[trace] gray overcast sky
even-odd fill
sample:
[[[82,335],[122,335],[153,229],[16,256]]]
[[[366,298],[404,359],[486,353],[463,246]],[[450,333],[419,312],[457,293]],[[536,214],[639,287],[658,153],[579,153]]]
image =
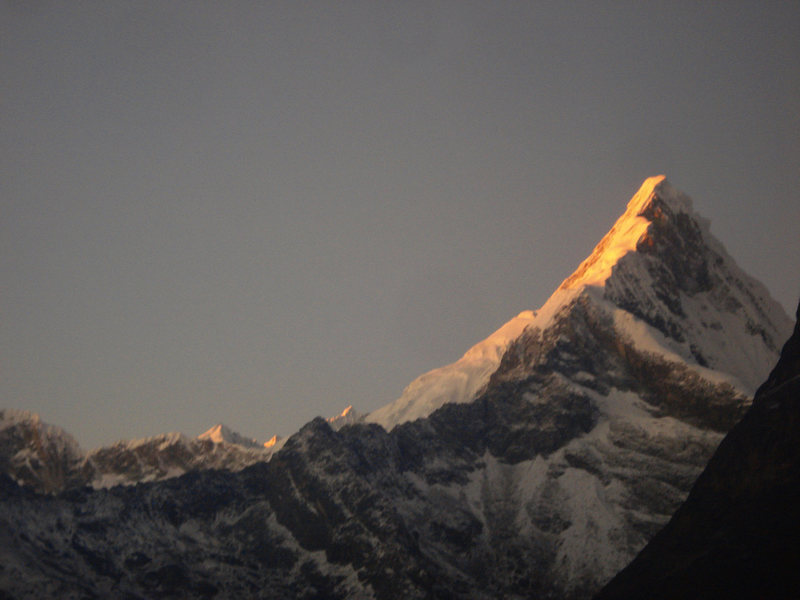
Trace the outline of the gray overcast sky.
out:
[[[258,439],[291,433],[316,415],[331,416],[351,404],[364,413],[391,401],[420,373],[450,362],[521,310],[538,308],[608,230],[645,177],[662,173],[688,194],[739,264],[766,284],[792,315],[800,290],[800,5],[796,2],[179,2],[52,2],[31,0],[0,2],[0,406],[30,409],[73,433],[84,447],[176,430],[195,435],[219,421]]]

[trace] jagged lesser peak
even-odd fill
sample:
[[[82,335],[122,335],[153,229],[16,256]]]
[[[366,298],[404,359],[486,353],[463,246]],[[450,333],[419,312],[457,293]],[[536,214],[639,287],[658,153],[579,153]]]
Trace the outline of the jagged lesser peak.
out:
[[[362,420],[363,416],[351,406],[347,406],[339,415],[326,419],[327,423],[335,430],[340,429],[346,425],[350,425],[358,422]]]
[[[224,443],[235,444],[250,448],[258,448],[263,446],[257,440],[246,437],[232,430],[223,424],[218,424],[198,436],[199,440],[209,440],[215,443]]]
[[[286,439],[276,434],[274,435],[268,440],[263,444],[264,448],[269,449],[280,447],[279,445],[282,445],[283,442],[284,444]]]

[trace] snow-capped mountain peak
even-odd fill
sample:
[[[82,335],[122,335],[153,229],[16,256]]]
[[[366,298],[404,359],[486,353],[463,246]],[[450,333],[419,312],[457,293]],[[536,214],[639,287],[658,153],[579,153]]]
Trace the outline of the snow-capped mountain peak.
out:
[[[792,324],[781,307],[771,298],[765,287],[742,271],[710,232],[709,222],[694,212],[691,199],[660,175],[646,179],[628,203],[625,211],[591,253],[538,311],[524,311],[466,353],[458,362],[429,372],[414,380],[397,400],[367,415],[365,421],[379,423],[388,430],[400,423],[426,417],[445,404],[473,401],[495,372],[507,350],[526,330],[546,331],[581,297],[589,298],[614,320],[618,334],[631,339],[642,351],[653,352],[673,362],[687,362],[707,377],[728,383],[745,395],[751,395],[767,371]]]
[[[198,439],[211,441],[215,443],[222,443],[235,444],[250,448],[259,448],[263,445],[254,439],[248,438],[232,430],[223,424],[217,424],[198,436]]]
[[[358,418],[351,408],[330,420],[315,418],[292,437],[263,450],[225,442],[224,427],[212,428],[205,440],[172,434],[112,446],[87,456],[81,481],[99,487],[136,482],[154,483],[100,492],[81,490],[43,501],[0,476],[0,589],[24,597],[131,596],[233,597],[257,589],[270,598],[309,595],[329,597],[419,598],[445,594],[454,598],[505,597],[589,598],[640,551],[683,500],[718,442],[747,409],[754,377],[763,380],[792,324],[762,286],[740,270],[684,197],[661,178],[647,180],[604,241],[568,285],[560,287],[539,310],[523,312],[451,365],[427,373],[408,386],[400,399],[366,418],[383,426],[337,426]],[[198,473],[175,481],[161,481],[189,471]]]

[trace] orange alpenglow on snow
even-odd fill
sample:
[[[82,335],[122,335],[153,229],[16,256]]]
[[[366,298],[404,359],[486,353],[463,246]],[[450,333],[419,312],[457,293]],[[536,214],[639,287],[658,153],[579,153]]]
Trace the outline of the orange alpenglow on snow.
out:
[[[273,435],[268,441],[264,442],[263,446],[268,449],[274,447],[281,439],[278,435]]]
[[[658,193],[681,210],[691,213],[691,203],[688,197],[674,189],[666,180],[664,174],[646,179],[639,190],[631,199],[625,212],[598,244],[590,256],[580,264],[576,271],[560,285],[558,289],[570,289],[586,285],[602,286],[611,275],[612,267],[627,253],[636,250],[638,243],[644,242],[651,221],[640,215],[646,210],[654,196]]]

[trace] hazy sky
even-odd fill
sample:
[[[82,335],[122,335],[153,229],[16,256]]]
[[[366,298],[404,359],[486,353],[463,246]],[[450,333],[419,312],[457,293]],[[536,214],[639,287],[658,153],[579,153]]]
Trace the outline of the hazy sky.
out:
[[[661,173],[686,192],[740,265],[763,282],[792,315],[800,292],[800,10],[798,2],[233,2],[56,2],[20,0],[0,3],[0,405],[31,410],[74,434],[84,447],[176,430],[195,435],[220,421],[257,439],[291,433],[316,415],[331,416],[351,404],[364,413],[393,400],[412,379],[426,370],[451,362],[518,312],[538,308],[608,230],[645,177]]]

